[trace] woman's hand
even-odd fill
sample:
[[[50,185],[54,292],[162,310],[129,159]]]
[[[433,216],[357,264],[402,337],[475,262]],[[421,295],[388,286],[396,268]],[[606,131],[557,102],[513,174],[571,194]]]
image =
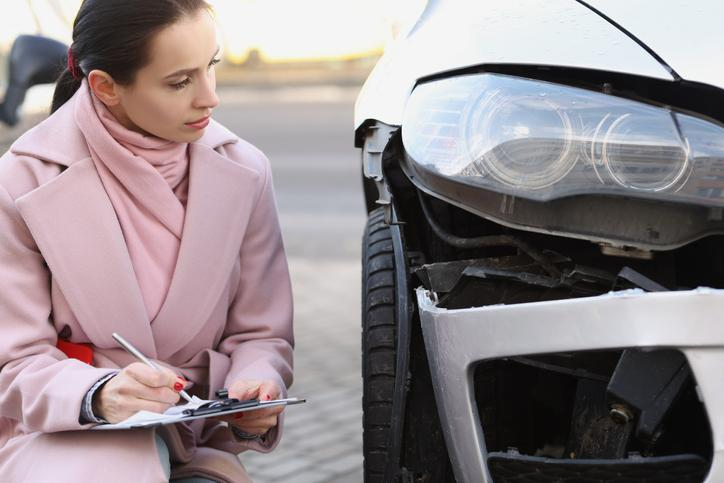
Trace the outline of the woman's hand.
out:
[[[231,425],[248,434],[262,436],[278,424],[278,415],[284,410],[284,406],[277,406],[269,408],[261,409],[233,414],[219,419],[226,421]],[[233,383],[229,388],[229,397],[241,400],[253,399],[266,400],[277,399],[282,391],[274,381],[268,380],[241,380]]]
[[[179,401],[179,391],[185,387],[186,382],[169,369],[162,367],[160,371],[141,363],[134,363],[129,365],[103,385],[93,398],[93,412],[96,416],[104,419],[112,423],[123,421],[137,412],[143,410],[161,413]]]

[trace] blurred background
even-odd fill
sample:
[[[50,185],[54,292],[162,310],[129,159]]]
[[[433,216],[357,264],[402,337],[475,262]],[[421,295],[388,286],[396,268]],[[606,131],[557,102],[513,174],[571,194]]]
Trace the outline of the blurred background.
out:
[[[208,0],[215,10],[219,38],[222,48],[222,63],[216,68],[219,86],[245,84],[268,85],[292,85],[329,83],[360,86],[378,59],[392,43],[403,28],[415,20],[424,7],[427,0],[397,0],[390,2],[382,0]],[[82,0],[3,0],[4,11],[0,18],[0,88],[5,85],[7,65],[6,59],[15,38],[22,34],[37,34],[70,44],[73,21]],[[42,111],[52,94],[52,85],[32,87],[21,112]]]
[[[295,296],[295,382],[289,394],[309,399],[306,405],[290,407],[286,412],[285,434],[280,445],[272,454],[244,453],[241,458],[256,483],[362,482],[362,457],[360,347],[360,244],[366,218],[362,195],[360,154],[353,146],[353,105],[360,88],[376,61],[403,28],[421,12],[425,0],[213,0],[224,61],[217,67],[218,91],[221,102],[213,117],[245,139],[260,147],[270,159]],[[14,39],[20,34],[39,34],[70,44],[73,19],[82,0],[3,0],[4,11],[0,18],[0,92],[5,90],[7,55]],[[32,87],[21,110],[21,123],[12,128],[0,125],[0,148],[4,152],[19,135],[47,116],[54,85]]]
[[[263,66],[269,69],[326,67],[330,74],[352,69],[368,69],[401,30],[424,6],[424,0],[397,0],[393,3],[382,0],[209,0],[216,12],[219,37],[222,43],[224,64],[220,70],[220,81],[225,82],[249,75],[249,69]],[[14,39],[21,34],[39,34],[69,44],[71,40],[72,24],[81,0],[4,0],[5,11],[0,18],[0,56],[6,55]]]

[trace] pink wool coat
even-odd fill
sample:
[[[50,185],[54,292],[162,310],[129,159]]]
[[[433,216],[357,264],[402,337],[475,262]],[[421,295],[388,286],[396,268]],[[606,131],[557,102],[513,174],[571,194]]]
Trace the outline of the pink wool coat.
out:
[[[285,392],[292,380],[292,303],[290,283],[272,189],[269,164],[262,153],[213,121],[200,140],[190,145],[189,194],[180,253],[168,294],[157,317],[150,322],[117,219],[93,164],[85,142],[74,121],[72,98],[61,109],[17,140],[0,161],[0,482],[166,482],[156,451],[153,430],[98,432],[78,423],[82,399],[92,384],[110,371],[136,361],[112,340],[111,333],[118,332],[146,354],[188,377],[206,396],[238,379],[274,379]],[[282,422],[261,441],[238,441],[224,423],[199,419],[191,424],[162,427],[176,469],[173,476],[204,475],[223,481],[246,481],[247,477],[235,454],[248,449],[270,451],[278,442]],[[91,344],[94,350],[94,367],[67,357],[55,347],[59,334],[73,342]]]

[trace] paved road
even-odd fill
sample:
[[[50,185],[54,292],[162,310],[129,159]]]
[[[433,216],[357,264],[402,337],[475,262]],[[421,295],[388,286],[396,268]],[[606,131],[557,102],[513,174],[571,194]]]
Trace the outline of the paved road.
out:
[[[306,397],[309,403],[287,409],[285,434],[278,449],[270,454],[242,454],[242,460],[256,483],[296,482],[361,482],[361,392],[359,339],[360,243],[365,220],[359,173],[359,153],[353,148],[352,111],[358,88],[322,86],[314,87],[267,89],[223,88],[219,91],[222,104],[215,117],[242,137],[260,147],[271,160],[281,220],[290,264],[295,300],[296,368],[291,395]]]

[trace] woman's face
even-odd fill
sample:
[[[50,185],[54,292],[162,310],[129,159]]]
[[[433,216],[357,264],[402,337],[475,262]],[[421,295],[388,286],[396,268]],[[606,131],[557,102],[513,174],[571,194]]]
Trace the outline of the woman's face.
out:
[[[119,103],[109,108],[116,118],[129,129],[177,142],[194,142],[202,136],[212,111],[219,103],[215,92],[216,84],[214,66],[218,61],[219,50],[214,23],[210,13],[201,9],[198,13],[184,17],[179,21],[159,32],[154,38],[150,46],[150,62],[138,71],[133,84],[126,86],[115,85]]]

